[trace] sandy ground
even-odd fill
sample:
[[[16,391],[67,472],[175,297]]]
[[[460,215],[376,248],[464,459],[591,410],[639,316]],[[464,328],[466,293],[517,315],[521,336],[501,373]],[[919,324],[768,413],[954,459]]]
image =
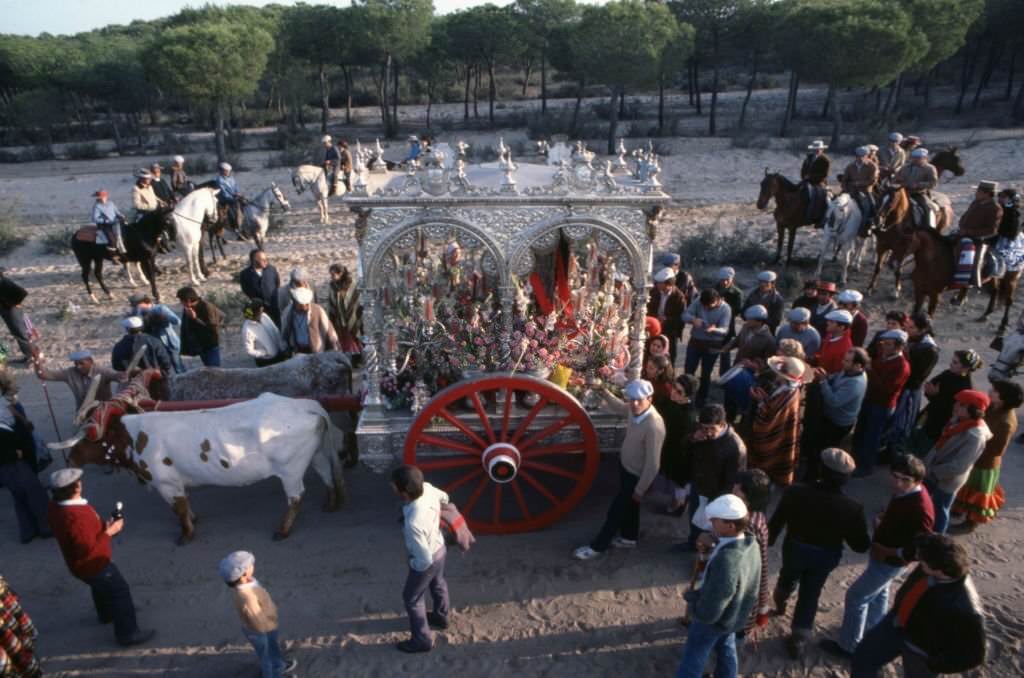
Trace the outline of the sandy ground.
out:
[[[244,489],[199,488],[192,503],[201,520],[195,543],[175,547],[176,523],[163,501],[125,476],[87,469],[86,494],[103,514],[119,499],[126,504],[127,528],[114,542],[115,558],[132,586],[142,626],[158,629],[157,639],[144,647],[123,650],[114,645],[110,629],[96,624],[86,587],[69,576],[53,541],[19,546],[13,510],[0,509],[0,571],[17,591],[41,631],[40,649],[47,674],[66,676],[256,676],[252,653],[240,633],[228,589],[217,579],[216,564],[230,550],[245,548],[257,554],[257,574],[281,608],[282,633],[304,676],[458,675],[463,676],[672,675],[686,634],[676,623],[692,562],[669,553],[667,547],[686,532],[683,521],[645,513],[640,548],[581,564],[569,559],[572,548],[587,541],[598,527],[614,487],[614,458],[605,458],[600,477],[583,503],[564,520],[541,533],[481,538],[471,553],[449,557],[449,579],[454,607],[453,624],[429,655],[406,657],[391,647],[407,632],[400,594],[405,568],[396,502],[388,495],[386,479],[360,467],[348,473],[351,501],[339,514],[320,513],[324,489],[310,476],[308,497],[292,538],[279,544],[269,538],[285,502],[278,483],[271,480]],[[129,171],[145,162],[134,158],[0,166],[0,200],[11,201],[25,220],[26,245],[0,261],[31,293],[26,307],[43,334],[43,350],[57,361],[76,345],[106,356],[121,331],[116,322],[131,291],[116,271],[109,274],[115,298],[96,306],[87,303],[72,255],[44,255],[40,239],[86,219],[92,190],[106,185],[119,205],[129,204]],[[658,236],[663,246],[703,226],[747,231],[774,247],[772,218],[752,205],[765,166],[794,174],[800,160],[787,141],[762,149],[731,149],[729,139],[660,139],[672,148],[661,176],[676,202]],[[1024,587],[1021,572],[1024,466],[1020,445],[1011,447],[1002,469],[1008,504],[994,524],[965,539],[976,561],[974,576],[989,613],[990,657],[980,676],[1021,675]],[[332,204],[332,225],[317,226],[310,199],[292,195],[287,170],[255,170],[238,176],[247,192],[275,181],[286,187],[295,207],[282,230],[273,233],[267,250],[283,275],[300,263],[324,281],[329,262],[352,263],[355,245],[348,215]],[[961,144],[968,174],[943,186],[961,212],[979,178],[1023,184],[1024,140],[1002,130],[923,131],[926,139]],[[847,668],[812,649],[800,664],[785,659],[782,643],[788,623],[774,619],[762,640],[741,654],[741,672],[753,676],[841,676]],[[936,326],[944,365],[955,348],[976,347],[990,363],[995,322],[975,323],[982,305],[976,294],[967,310],[941,306]],[[826,588],[817,620],[819,633],[835,632],[841,616],[843,591],[864,566],[865,557],[848,553]],[[17,371],[28,411],[48,440],[56,438],[38,381],[22,367]],[[232,276],[243,267],[247,246],[231,243],[228,264],[218,266],[203,292],[236,291]],[[872,516],[885,506],[888,481],[882,470],[874,477],[850,484]],[[799,233],[795,269],[810,277],[819,246],[818,233]],[[70,432],[71,398],[62,384],[50,386],[62,433]],[[167,300],[185,280],[180,258],[170,257],[160,284]],[[889,299],[889,281],[865,305],[874,319],[909,302]],[[244,365],[236,317],[225,333],[226,365]],[[750,288],[756,269],[740,266],[739,285]],[[850,286],[864,290],[867,276],[854,273]],[[769,562],[773,582],[780,563],[777,548]],[[446,141],[482,135],[451,135]]]

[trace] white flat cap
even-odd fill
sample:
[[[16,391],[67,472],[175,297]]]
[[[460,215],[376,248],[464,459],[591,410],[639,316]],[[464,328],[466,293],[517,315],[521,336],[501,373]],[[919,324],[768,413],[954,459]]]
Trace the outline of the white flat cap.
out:
[[[789,321],[799,323],[806,323],[810,321],[811,315],[810,310],[804,307],[796,307],[791,309],[787,316]]]
[[[837,295],[837,302],[844,303],[860,304],[863,299],[863,295],[855,290],[849,289],[843,291]]]
[[[172,159],[174,163],[181,164],[185,163],[185,159],[183,156],[179,155],[175,155]]]
[[[219,169],[224,170],[230,171],[232,170],[232,166],[228,163],[227,162],[223,162],[219,164]]]
[[[409,135],[407,139],[408,142],[417,142],[421,139],[415,135]]]
[[[142,318],[138,316],[130,316],[122,320],[122,325],[126,330],[141,329],[144,324]]]
[[[905,331],[897,329],[887,330],[878,335],[880,340],[892,340],[905,345],[908,339],[908,335]]]
[[[82,349],[71,352],[68,357],[68,359],[73,362],[76,362],[81,360],[92,359],[93,357],[90,351]]]
[[[255,562],[255,558],[252,553],[245,551],[236,551],[225,557],[219,564],[219,573],[226,583],[230,583],[234,582],[241,578],[246,572]]]
[[[663,266],[669,266],[669,267],[681,264],[681,256],[677,253],[668,252],[663,254],[658,258],[658,262]]]
[[[810,150],[823,150],[829,147],[821,140],[815,140],[807,147],[809,151]]]
[[[768,317],[768,310],[762,305],[754,305],[747,308],[743,313],[743,318],[746,320],[758,320],[767,321]]]
[[[856,464],[852,456],[840,448],[827,448],[821,451],[821,460],[824,465],[834,471],[847,475],[852,474],[856,469]]]
[[[672,268],[666,267],[660,270],[654,274],[654,281],[663,283],[672,280],[677,276],[675,272]]]
[[[333,140],[332,139],[331,135],[325,135],[321,138],[322,143],[329,143]]]
[[[630,382],[625,388],[624,393],[627,399],[632,400],[637,400],[649,398],[654,394],[654,389],[650,381],[639,379]]]
[[[83,474],[82,470],[78,468],[64,468],[51,473],[50,478],[50,484],[51,488],[58,489],[70,486],[81,478]]]
[[[846,325],[850,325],[852,322],[852,315],[847,311],[839,309],[840,310],[834,310],[828,313],[825,317],[826,320],[830,320],[834,322]]]
[[[737,520],[745,518],[748,514],[748,510],[744,501],[734,494],[726,494],[720,496],[708,504],[705,510],[705,514],[708,519]]]
[[[901,133],[897,132],[893,132],[888,135],[889,141],[897,143],[902,142],[904,137]]]
[[[767,271],[767,270],[759,273],[757,277],[758,282],[775,282],[777,279],[777,274],[772,271]]]
[[[911,158],[927,158],[929,154],[928,150],[924,148],[919,147],[914,149],[911,153]]]
[[[733,279],[735,276],[735,270],[731,267],[723,267],[719,269],[717,276],[719,280],[724,280]]]
[[[314,296],[312,289],[305,287],[299,287],[291,290],[291,295],[294,301],[299,304],[308,304],[312,302]]]

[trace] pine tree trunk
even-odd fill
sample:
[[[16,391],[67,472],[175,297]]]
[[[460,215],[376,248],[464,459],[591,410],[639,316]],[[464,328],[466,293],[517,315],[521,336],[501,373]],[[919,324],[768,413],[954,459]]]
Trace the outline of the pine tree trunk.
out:
[[[698,116],[702,116],[702,106],[701,91],[699,75],[699,61],[694,60],[693,70],[696,110]]]
[[[841,113],[840,96],[837,88],[833,83],[829,90],[833,92],[831,105],[833,117],[833,126],[832,137],[830,143],[830,147],[838,149],[840,144],[842,119]]]
[[[980,40],[976,40],[974,48],[964,47],[964,58],[961,75],[961,86],[960,91],[954,113],[958,115],[962,112],[963,101],[972,79],[978,54],[980,50]]]
[[[389,98],[389,88],[391,77],[391,54],[387,53],[383,64],[379,82],[377,84],[378,94],[382,123],[385,137],[390,138],[391,132]]]
[[[783,116],[779,134],[780,137],[787,137],[789,126],[793,116],[794,103],[795,99],[795,91],[797,84],[797,74],[793,70],[791,73],[787,97],[787,101]]]
[[[488,91],[489,99],[489,110],[488,114],[490,127],[494,128],[495,124],[494,107],[496,95],[495,74],[495,59],[491,58],[488,63],[488,69],[489,87]]]
[[[658,135],[663,136],[665,132],[664,126],[665,118],[664,114],[665,108],[665,74],[660,72],[658,82]]]
[[[717,132],[717,107],[718,97],[719,75],[719,66],[717,56],[713,68],[712,92],[711,97],[711,103],[709,115],[709,136],[716,136]]]
[[[546,115],[547,111],[547,84],[546,53],[546,47],[545,50],[541,55],[541,61],[540,65],[541,75],[541,105],[542,103],[541,111],[542,115]]]
[[[578,128],[577,128],[582,101],[585,89],[585,80],[581,78],[578,84],[577,94],[570,128],[570,132],[571,136],[577,136]]]
[[[927,111],[931,108],[931,84],[936,72],[936,67],[932,67],[925,76],[924,89],[924,110]]]
[[[347,125],[351,125],[352,121],[351,111],[352,107],[352,79],[350,70],[346,65],[341,65],[345,87],[345,117]]]
[[[470,117],[469,107],[470,101],[470,93],[472,77],[472,69],[471,65],[467,64],[466,67],[465,93],[464,104],[464,121],[468,121]]]
[[[522,88],[522,95],[525,99],[533,71],[533,57],[531,56],[527,61],[524,71],[524,78]]]
[[[114,137],[116,150],[119,155],[124,154],[124,147],[122,138],[116,115],[109,103],[106,107],[107,115],[110,122],[112,133]]]
[[[692,107],[695,105],[694,98],[693,75],[693,59],[687,61],[687,83],[688,105]]]
[[[753,90],[755,85],[758,72],[760,53],[756,50],[752,53],[751,67],[751,71],[745,96],[741,106],[740,116],[737,125],[740,130],[745,128],[748,105],[751,99]]]
[[[433,96],[433,87],[428,85],[427,90],[426,120],[426,126],[429,130],[431,126],[431,112]]]
[[[972,109],[976,109],[978,105],[982,91],[988,88],[994,70],[996,65],[1001,58],[1004,47],[1002,41],[993,41],[990,46],[986,64],[973,97],[971,105]]]
[[[624,95],[622,88],[615,87],[613,90],[611,97],[609,113],[609,124],[607,152],[610,156],[615,154],[615,140],[617,132],[619,117],[618,113],[619,109],[617,99],[621,100]]]
[[[321,134],[327,134],[329,114],[329,102],[330,88],[325,62],[319,63],[318,75],[320,91],[321,113]]]
[[[1007,76],[1007,80],[1005,90],[1003,97],[1003,101],[1009,101],[1012,95],[1015,75],[1015,68],[1018,54],[1018,50],[1015,46],[1011,52],[1011,56]]]
[[[392,104],[392,114],[391,118],[392,122],[392,136],[396,136],[398,134],[400,126],[398,113],[400,76],[399,73],[399,64],[395,62],[394,69],[394,79],[393,77],[394,86]]]
[[[1024,82],[1022,82],[1019,88],[1013,105],[1012,114],[1014,120],[1021,120],[1024,116]]]
[[[474,71],[473,106],[474,119],[480,119],[478,106],[479,98],[479,92],[481,81],[481,69],[478,65],[474,65]]]
[[[830,85],[827,91],[825,100],[823,106],[821,117],[824,121],[828,119],[834,96],[835,96],[835,91],[834,87]]]
[[[215,107],[215,145],[218,164],[225,161],[227,156],[226,152],[224,122],[224,113],[222,104]]]

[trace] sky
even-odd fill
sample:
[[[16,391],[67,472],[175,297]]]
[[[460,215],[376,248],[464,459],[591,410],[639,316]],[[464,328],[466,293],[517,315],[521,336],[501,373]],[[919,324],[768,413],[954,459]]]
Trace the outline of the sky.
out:
[[[190,6],[238,4],[261,6],[272,2],[261,0],[86,0],[0,0],[0,32],[34,36],[44,32],[57,35],[79,33],[112,24],[127,24],[134,20],[149,20],[174,14],[184,7]],[[482,4],[487,0],[434,0],[435,9],[440,13],[446,13],[473,5]],[[322,2],[308,0],[310,4],[325,4],[348,5],[348,1]],[[277,0],[277,4],[288,5],[296,4],[293,0]],[[508,4],[509,0],[491,0],[498,4]]]

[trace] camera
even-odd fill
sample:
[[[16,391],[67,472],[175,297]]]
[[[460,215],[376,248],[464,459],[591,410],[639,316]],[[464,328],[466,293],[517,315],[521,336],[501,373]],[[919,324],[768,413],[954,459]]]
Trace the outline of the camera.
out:
[[[111,519],[114,521],[122,520],[124,518],[123,509],[123,503],[119,501],[115,503],[115,506],[111,514]]]

